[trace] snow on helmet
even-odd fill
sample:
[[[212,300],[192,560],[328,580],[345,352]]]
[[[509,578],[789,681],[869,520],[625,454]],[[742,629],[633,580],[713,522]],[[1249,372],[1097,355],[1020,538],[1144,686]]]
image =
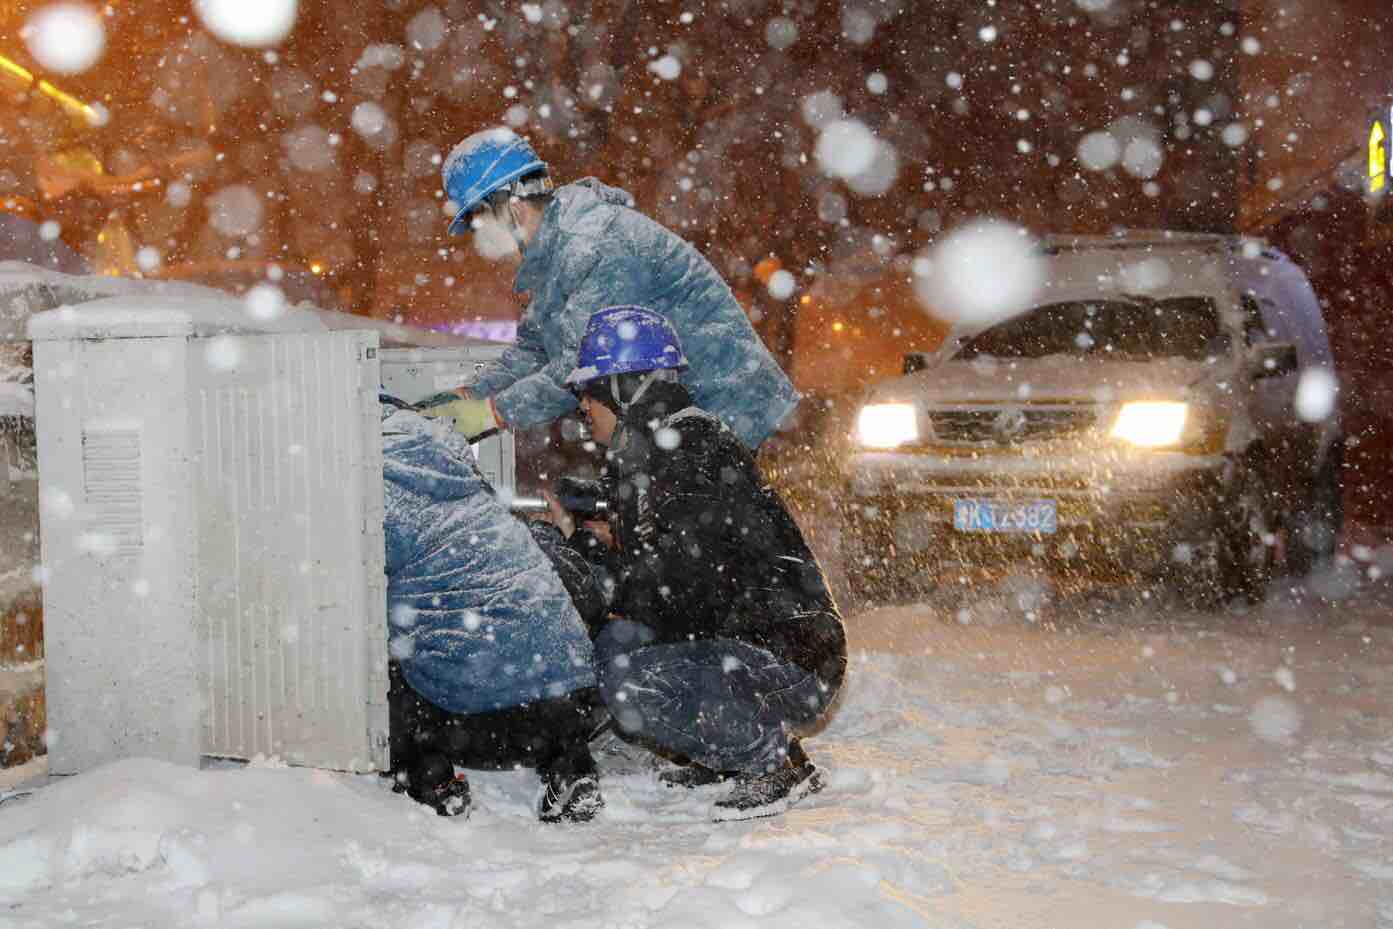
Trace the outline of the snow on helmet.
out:
[[[495,127],[472,134],[457,145],[442,164],[442,181],[447,196],[457,207],[457,211],[447,230],[451,235],[469,231],[469,213],[494,192],[509,186],[529,175],[546,172],[547,168],[527,141],[506,127]],[[549,181],[544,189],[550,190]]]
[[[614,306],[597,311],[590,317],[579,347],[576,368],[565,378],[568,385],[579,385],[611,375],[660,370],[680,370],[689,366],[676,331],[663,315],[640,306]]]

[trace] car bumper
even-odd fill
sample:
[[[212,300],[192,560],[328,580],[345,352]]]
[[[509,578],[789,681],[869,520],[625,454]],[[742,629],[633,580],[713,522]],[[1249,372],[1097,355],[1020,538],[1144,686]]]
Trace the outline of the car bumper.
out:
[[[919,558],[981,560],[995,553],[1003,558],[1040,557],[1089,560],[1104,555],[1126,567],[1145,567],[1145,563],[1174,557],[1176,544],[1207,538],[1218,514],[1228,468],[1224,456],[1174,453],[1083,456],[1045,461],[987,456],[968,458],[902,453],[866,453],[852,458],[844,486],[849,542],[867,553],[880,551],[898,560]],[[1055,532],[968,533],[954,528],[954,502],[963,498],[1009,504],[1054,500],[1057,515]]]

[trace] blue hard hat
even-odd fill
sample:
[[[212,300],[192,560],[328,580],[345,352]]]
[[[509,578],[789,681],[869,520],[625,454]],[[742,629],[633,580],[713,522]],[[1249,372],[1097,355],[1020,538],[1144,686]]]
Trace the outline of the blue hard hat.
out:
[[[476,132],[462,141],[448,155],[442,166],[443,185],[448,198],[457,205],[457,212],[447,229],[451,235],[469,231],[469,213],[491,194],[528,175],[547,171],[547,165],[542,162],[526,140],[503,126]]]
[[[566,378],[567,385],[579,385],[609,375],[665,369],[682,369],[689,366],[676,332],[665,316],[641,306],[616,306],[597,311],[590,317],[579,347],[576,367]]]

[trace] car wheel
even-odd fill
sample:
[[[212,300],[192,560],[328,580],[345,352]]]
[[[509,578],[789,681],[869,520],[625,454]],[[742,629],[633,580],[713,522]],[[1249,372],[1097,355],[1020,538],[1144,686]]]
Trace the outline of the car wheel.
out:
[[[1285,541],[1286,553],[1286,569],[1293,577],[1304,577],[1329,565],[1334,557],[1344,518],[1340,478],[1339,455],[1332,453],[1318,475],[1313,486],[1309,505],[1291,515],[1288,521]]]
[[[1267,588],[1272,576],[1273,536],[1270,501],[1265,482],[1257,470],[1251,467],[1240,466],[1232,486],[1217,538],[1216,564],[1219,593],[1224,601],[1240,597],[1252,606],[1265,600]]]
[[[1233,465],[1236,470],[1226,482],[1227,492],[1215,502],[1215,521],[1206,533],[1175,546],[1163,572],[1186,608],[1203,611],[1221,610],[1229,601],[1240,597],[1250,604],[1262,602],[1271,574],[1270,522],[1263,481],[1253,468]]]

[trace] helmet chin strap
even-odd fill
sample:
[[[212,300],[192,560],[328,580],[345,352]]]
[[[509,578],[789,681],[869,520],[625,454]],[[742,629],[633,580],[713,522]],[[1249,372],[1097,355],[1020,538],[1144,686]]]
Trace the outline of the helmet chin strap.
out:
[[[503,225],[515,242],[520,253],[527,244],[523,236],[521,226],[512,216],[511,202],[525,202],[528,198],[551,193],[553,189],[553,184],[549,176],[543,174],[541,177],[514,182],[507,187],[509,198],[501,207],[504,217],[500,217]]]
[[[641,379],[638,387],[628,402],[623,401],[620,395],[619,380],[619,375],[615,374],[609,375],[610,392],[618,409],[627,412],[630,405],[637,402],[643,396],[650,385],[659,379],[659,370],[652,370],[645,373]]]

